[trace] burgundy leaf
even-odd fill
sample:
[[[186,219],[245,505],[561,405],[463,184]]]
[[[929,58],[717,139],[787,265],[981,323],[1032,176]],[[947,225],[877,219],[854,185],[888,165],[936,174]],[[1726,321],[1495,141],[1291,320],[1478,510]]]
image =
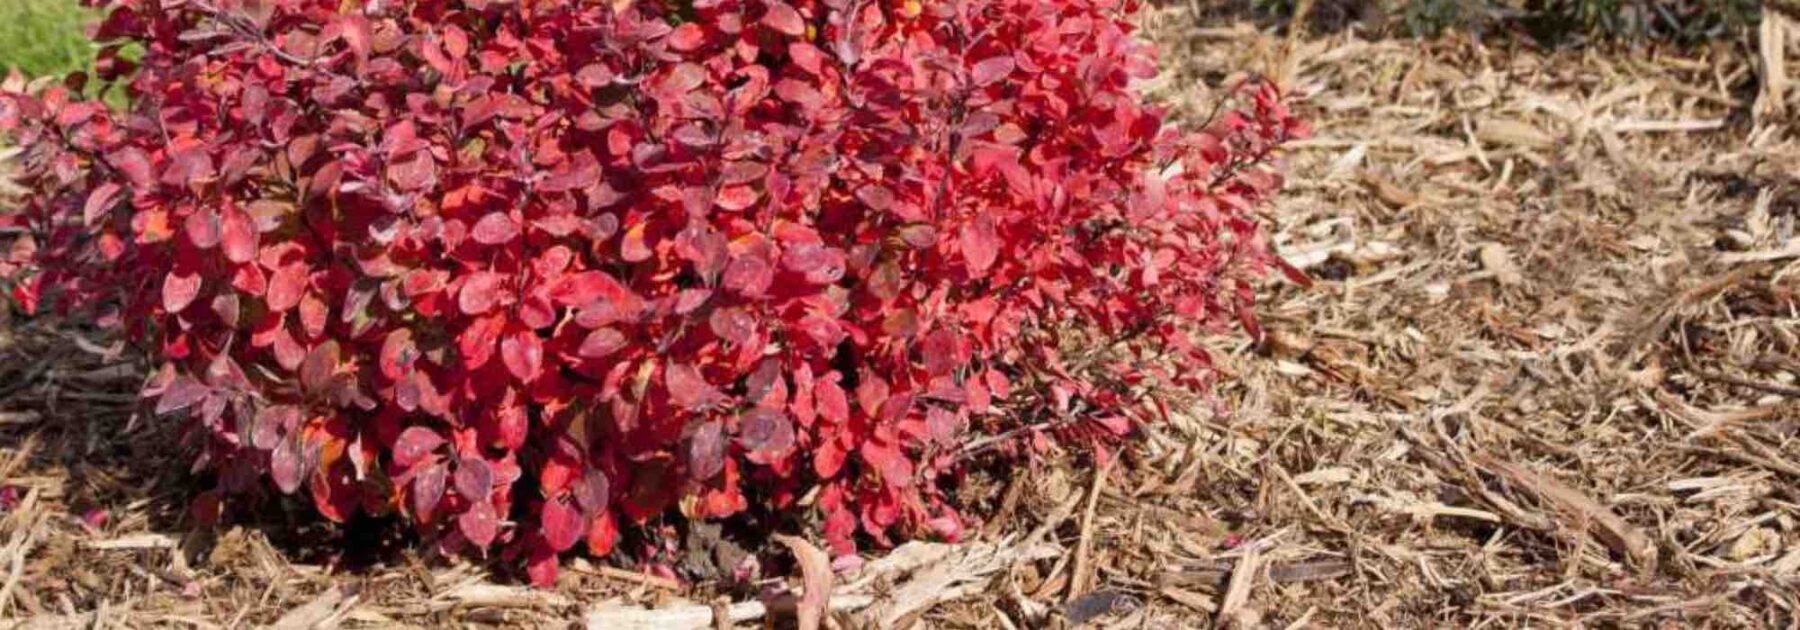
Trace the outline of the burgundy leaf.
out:
[[[270,467],[270,474],[278,489],[285,494],[292,494],[299,489],[305,472],[299,437],[296,432],[280,443],[271,454]]]
[[[600,328],[589,333],[581,344],[577,352],[578,356],[588,359],[598,359],[607,357],[627,345],[627,340],[619,331],[609,328]]]
[[[302,364],[300,372],[302,386],[306,391],[315,395],[325,393],[331,386],[333,377],[341,360],[341,353],[338,343],[334,340],[328,340],[314,347],[308,354]]]
[[[211,388],[193,379],[183,376],[175,379],[160,395],[155,411],[156,415],[165,415],[186,409],[198,403],[212,392]]]
[[[493,505],[485,500],[480,500],[471,505],[468,510],[458,516],[457,525],[462,535],[478,548],[485,548],[491,545],[497,536],[498,528],[498,518]]]
[[[485,503],[492,492],[494,480],[492,470],[486,461],[477,457],[462,458],[458,463],[453,479],[456,492],[469,501],[477,503]]]
[[[598,469],[589,469],[585,475],[575,482],[572,493],[582,510],[591,515],[598,515],[606,509],[610,501],[611,495],[611,486],[609,477],[602,471]]]
[[[83,223],[90,226],[96,223],[111,207],[117,200],[122,187],[116,183],[108,182],[97,187],[90,193],[85,203],[83,213]]]
[[[689,410],[695,410],[716,405],[724,401],[724,396],[706,380],[697,368],[688,364],[673,363],[668,365],[665,371],[665,384],[671,400],[677,407]]]
[[[740,443],[758,460],[765,462],[773,461],[789,452],[794,447],[795,437],[793,425],[786,414],[778,411],[759,408],[749,411],[740,417]]]
[[[721,424],[711,420],[700,425],[688,439],[685,451],[690,478],[697,480],[707,480],[716,476],[723,470],[725,457],[726,443]]]
[[[414,477],[411,483],[411,507],[415,518],[422,522],[430,522],[446,490],[447,473],[443,463],[434,463],[427,466]]]
[[[262,408],[254,417],[254,426],[250,434],[251,444],[256,448],[265,450],[274,449],[282,435],[299,425],[302,415],[299,408],[289,405],[272,405]]]
[[[1015,62],[1011,56],[999,56],[986,59],[975,64],[971,71],[971,77],[976,86],[987,86],[1003,78],[1014,70]]]
[[[394,464],[401,468],[409,468],[430,456],[434,451],[445,443],[445,439],[435,431],[425,427],[413,426],[402,431],[395,444],[392,455]]]

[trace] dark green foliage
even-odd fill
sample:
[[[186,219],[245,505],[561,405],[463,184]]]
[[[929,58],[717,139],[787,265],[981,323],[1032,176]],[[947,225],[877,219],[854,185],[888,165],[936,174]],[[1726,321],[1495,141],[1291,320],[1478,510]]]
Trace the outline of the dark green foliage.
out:
[[[1509,32],[1523,34],[1546,44],[1567,44],[1603,39],[1628,42],[1649,41],[1692,43],[1733,35],[1756,23],[1760,16],[1760,0],[1314,0],[1307,16],[1309,30],[1334,30],[1357,22],[1376,32],[1428,37],[1449,29],[1485,34]],[[1223,0],[1210,3],[1216,9],[1245,9],[1260,18],[1290,21],[1303,0]]]
[[[1760,16],[1759,0],[1530,0],[1520,21],[1542,39],[1562,40],[1581,35],[1603,36],[1629,40],[1641,39],[1692,43],[1731,35],[1756,22]],[[1435,0],[1410,0],[1415,2]]]

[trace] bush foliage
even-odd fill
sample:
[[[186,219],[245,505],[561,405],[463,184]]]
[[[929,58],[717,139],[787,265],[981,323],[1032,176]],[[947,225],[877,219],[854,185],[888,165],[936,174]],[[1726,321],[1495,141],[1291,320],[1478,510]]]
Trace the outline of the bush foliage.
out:
[[[1126,433],[1147,412],[1132,392],[1149,384],[1205,388],[1208,358],[1190,334],[1250,321],[1251,280],[1272,263],[1252,207],[1278,187],[1271,151],[1302,130],[1268,86],[1243,86],[1232,109],[1196,133],[1177,133],[1132,87],[1155,70],[1147,48],[1133,39],[1130,0],[620,0],[572,2],[477,0],[108,0],[95,79],[125,84],[131,105],[122,113],[72,98],[70,87],[9,85],[0,120],[27,148],[20,170],[33,195],[3,222],[28,231],[2,269],[18,301],[95,314],[150,349],[161,366],[144,392],[158,414],[182,418],[200,470],[217,482],[195,505],[204,517],[279,492],[306,496],[332,521],[360,513],[402,516],[447,551],[523,557],[535,582],[553,579],[557,554],[581,545],[604,556],[626,530],[660,518],[720,519],[751,510],[789,524],[813,514],[838,555],[897,536],[958,537],[964,521],[947,499],[973,441],[1007,437],[994,452],[1018,456],[1059,442],[1084,448]],[[1057,353],[1064,325],[1116,344],[1099,368],[1079,369]],[[142,47],[141,60],[119,57],[126,43]]]

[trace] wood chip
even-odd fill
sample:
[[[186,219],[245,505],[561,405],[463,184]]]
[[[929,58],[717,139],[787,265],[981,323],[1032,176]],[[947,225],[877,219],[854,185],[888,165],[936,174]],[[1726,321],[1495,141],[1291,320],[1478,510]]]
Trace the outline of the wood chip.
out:
[[[1565,527],[1578,531],[1591,531],[1605,544],[1627,560],[1642,573],[1654,572],[1657,562],[1655,543],[1637,528],[1605,506],[1592,499],[1588,495],[1553,478],[1546,476],[1514,463],[1490,457],[1480,459],[1484,466],[1505,478],[1515,485],[1533,494],[1565,517],[1560,521]]]

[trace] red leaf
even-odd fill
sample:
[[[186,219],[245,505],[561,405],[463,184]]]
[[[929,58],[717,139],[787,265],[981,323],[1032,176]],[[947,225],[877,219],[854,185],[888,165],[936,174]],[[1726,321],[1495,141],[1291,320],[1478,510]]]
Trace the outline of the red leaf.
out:
[[[838,424],[846,423],[849,419],[850,413],[849,404],[847,395],[834,379],[828,380],[822,377],[815,384],[814,394],[817,408],[822,418],[829,423]]]
[[[493,309],[502,299],[501,290],[505,283],[506,277],[492,272],[478,272],[469,276],[463,284],[458,297],[458,305],[461,312],[467,315],[481,315]]]
[[[987,271],[995,262],[999,253],[1000,243],[991,217],[984,213],[962,227],[960,237],[960,243],[969,275],[979,278],[985,277]]]
[[[217,246],[220,240],[220,229],[219,218],[217,214],[208,209],[194,212],[188,216],[185,222],[185,232],[191,242],[199,249],[207,250]]]
[[[709,326],[713,333],[721,338],[736,344],[750,343],[756,332],[756,322],[754,317],[743,309],[735,308],[724,308],[713,311],[709,319]]]
[[[303,479],[304,467],[300,451],[301,446],[298,434],[292,434],[278,445],[271,454],[270,467],[270,474],[278,489],[285,494],[292,494],[299,489]]]
[[[170,313],[177,313],[184,310],[195,301],[202,285],[202,276],[196,272],[184,275],[171,271],[166,274],[164,280],[162,288],[162,302],[164,310]]]
[[[496,345],[504,329],[506,320],[503,315],[496,315],[480,318],[470,323],[460,336],[458,348],[465,368],[469,370],[479,369],[491,359]]]
[[[698,49],[706,44],[706,32],[698,23],[689,22],[676,27],[666,39],[671,49],[682,52],[690,52]]]
[[[710,421],[701,424],[688,439],[685,451],[689,476],[698,481],[710,480],[724,469],[726,444],[721,423],[714,421]]]
[[[691,411],[713,406],[723,402],[724,396],[706,380],[697,368],[688,364],[670,363],[665,370],[665,386],[673,403],[678,407]]]
[[[477,457],[469,457],[459,460],[454,476],[454,486],[458,494],[472,503],[486,503],[493,490],[493,475],[492,470],[485,460]]]
[[[868,417],[879,417],[882,407],[890,398],[891,390],[888,384],[881,378],[871,373],[866,372],[861,375],[860,382],[855,392],[858,405]]]
[[[620,307],[630,292],[609,274],[601,271],[587,271],[563,276],[552,285],[549,292],[551,299],[561,306],[586,307],[602,300],[607,300]]]
[[[585,512],[591,515],[602,513],[609,506],[611,495],[610,478],[602,471],[598,469],[590,469],[582,478],[576,481],[571,491],[578,505]]]
[[[540,339],[535,332],[528,330],[518,330],[507,336],[501,343],[501,353],[503,361],[511,374],[521,382],[528,384],[536,380],[541,373],[543,360],[543,350]]]
[[[971,79],[978,86],[984,87],[1004,78],[1014,70],[1016,66],[1014,60],[1011,56],[997,56],[982,61],[975,64],[971,71]]]
[[[753,187],[741,186],[727,186],[720,189],[714,201],[719,208],[729,211],[737,212],[750,208],[758,199],[760,194]]]
[[[610,328],[600,328],[589,333],[580,346],[577,353],[580,357],[588,359],[600,359],[610,355],[627,345],[627,339],[619,332]]]
[[[542,193],[554,193],[570,191],[588,187],[601,180],[601,166],[591,153],[584,151],[574,154],[566,168],[560,169],[543,179],[537,186],[536,191]]]
[[[741,426],[739,441],[750,453],[752,461],[759,463],[770,463],[787,455],[795,445],[795,435],[792,423],[785,413],[759,408],[745,413],[740,419]]]
[[[822,52],[816,47],[809,43],[802,41],[796,41],[788,44],[788,53],[791,60],[801,68],[814,75],[821,75],[825,58]]]
[[[568,551],[582,536],[586,527],[581,513],[569,504],[557,499],[547,499],[544,504],[541,516],[543,534],[546,541],[555,552]]]
[[[834,477],[840,472],[847,457],[847,452],[838,444],[834,441],[827,440],[817,445],[814,450],[813,460],[814,470],[820,479],[830,479]]]
[[[942,444],[952,444],[959,429],[955,414],[939,408],[931,408],[926,415],[926,422],[930,437],[936,442]]]
[[[253,447],[264,450],[274,449],[279,443],[281,436],[297,427],[301,419],[300,409],[290,405],[273,405],[261,409],[253,418],[253,427],[248,436]]]
[[[871,440],[863,443],[859,450],[862,460],[879,473],[885,482],[892,485],[904,487],[912,485],[913,465],[898,447],[879,441]]]
[[[387,172],[388,177],[395,187],[404,192],[412,192],[422,190],[436,184],[436,165],[430,151],[417,151],[410,157],[389,165]]]
[[[650,87],[653,94],[659,94],[666,97],[679,97],[692,91],[704,83],[706,79],[706,70],[701,66],[694,63],[682,63],[672,68],[652,83]]]
[[[83,224],[93,226],[103,215],[111,210],[111,206],[117,201],[118,196],[122,189],[118,183],[107,182],[95,188],[89,195],[85,203],[83,211]]]
[[[432,463],[412,479],[411,486],[412,509],[414,518],[423,523],[431,522],[433,515],[445,492],[447,476],[445,466],[441,463]]]
[[[258,240],[257,233],[250,217],[242,211],[234,207],[228,207],[224,213],[221,224],[223,252],[229,261],[240,264],[247,263],[255,259]]]
[[[458,516],[457,525],[462,535],[478,548],[485,548],[491,545],[497,535],[498,527],[498,519],[494,506],[486,500],[479,500],[472,504],[467,511]]]
[[[400,434],[395,444],[392,456],[394,464],[402,469],[411,467],[430,456],[438,448],[445,444],[445,439],[435,431],[421,426],[414,426],[406,429]]]
[[[587,533],[586,543],[591,554],[597,557],[603,557],[610,554],[618,540],[618,527],[612,511],[603,511],[595,517]]]
[[[499,436],[504,447],[510,450],[516,450],[522,447],[526,439],[528,418],[523,407],[513,406],[500,410],[499,415]]]
[[[797,37],[805,35],[806,31],[806,25],[800,13],[790,5],[781,0],[769,0],[766,12],[762,19],[763,23],[788,36]]]
[[[379,358],[379,366],[383,375],[393,381],[399,381],[411,371],[412,364],[417,355],[416,347],[412,340],[412,333],[410,329],[401,328],[390,331],[383,344]]]
[[[278,313],[287,311],[298,305],[307,287],[308,279],[308,270],[304,264],[294,263],[278,269],[270,280],[269,286],[265,297],[265,301],[270,311]]]
[[[529,546],[529,556],[527,562],[527,572],[530,583],[535,587],[548,589],[554,587],[558,573],[558,559],[555,551],[546,543],[540,541]]]
[[[341,361],[340,347],[335,340],[327,340],[310,351],[301,366],[300,374],[302,387],[311,395],[320,395],[326,393],[330,388],[334,376]]]
[[[576,81],[583,86],[592,89],[602,88],[611,84],[615,78],[615,74],[607,65],[600,63],[595,63],[582,67],[575,75]]]
[[[743,255],[735,258],[729,263],[722,279],[723,286],[746,297],[759,297],[769,288],[774,278],[774,271],[767,260],[757,255]]]
[[[476,242],[486,245],[498,245],[510,242],[519,236],[519,226],[509,215],[503,212],[492,212],[481,218],[475,225],[472,232],[472,236]]]
[[[629,228],[621,242],[621,257],[628,262],[642,262],[651,258],[654,254],[647,241],[646,232],[648,228],[648,223],[637,223]]]

